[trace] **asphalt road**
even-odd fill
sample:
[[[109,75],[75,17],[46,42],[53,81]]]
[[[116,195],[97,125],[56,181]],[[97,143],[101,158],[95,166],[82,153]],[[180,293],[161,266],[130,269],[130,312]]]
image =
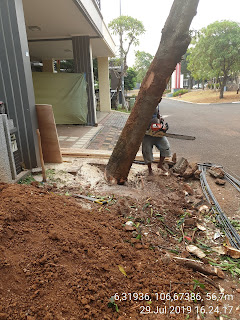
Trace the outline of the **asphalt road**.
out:
[[[169,138],[172,153],[176,152],[178,158],[182,156],[193,162],[209,162],[224,166],[225,170],[230,173],[234,173],[240,178],[240,103],[212,104],[192,104],[169,99],[163,99],[160,105],[160,112],[165,118],[165,122],[169,123],[169,133],[175,133],[192,135],[196,137],[195,141],[180,140]]]

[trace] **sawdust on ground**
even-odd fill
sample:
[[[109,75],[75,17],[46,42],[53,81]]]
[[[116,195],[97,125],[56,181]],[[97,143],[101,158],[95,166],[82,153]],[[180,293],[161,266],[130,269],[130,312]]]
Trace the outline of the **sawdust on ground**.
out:
[[[198,209],[201,204],[205,203],[198,180],[186,181],[179,177],[162,175],[155,167],[153,177],[148,177],[146,168],[140,165],[133,165],[127,186],[110,186],[104,180],[104,171],[107,160],[91,159],[82,159],[66,160],[56,168],[49,166],[47,170],[48,184],[39,183],[35,181],[30,185],[0,185],[0,319],[52,320],[115,319],[197,319],[197,310],[206,310],[205,319],[216,319],[215,315],[224,314],[224,301],[206,301],[206,294],[210,292],[219,295],[219,291],[200,274],[172,260],[172,255],[195,258],[185,251],[186,240],[181,239],[182,232],[179,226],[183,218],[187,219],[183,231],[188,237],[204,241],[205,232],[195,229],[195,221],[215,229],[209,218],[201,216]],[[226,294],[232,295],[233,301],[227,302],[235,307],[230,316],[239,318],[238,302],[240,294],[236,291],[239,286],[238,280],[226,275],[226,279],[222,281],[211,276],[206,277],[216,284],[220,283]],[[103,205],[84,199],[74,198],[73,194],[103,197],[109,204]],[[67,172],[70,165],[78,168],[74,175]],[[133,222],[132,230],[126,230],[125,224],[128,220]],[[188,298],[192,292],[192,297],[199,293],[201,300]],[[215,242],[211,241],[210,246],[219,246],[219,239]],[[168,300],[169,292],[174,299]],[[184,299],[177,298],[182,292]],[[115,294],[115,300],[109,301]],[[38,175],[34,180],[40,180]],[[185,188],[191,193],[186,193]]]

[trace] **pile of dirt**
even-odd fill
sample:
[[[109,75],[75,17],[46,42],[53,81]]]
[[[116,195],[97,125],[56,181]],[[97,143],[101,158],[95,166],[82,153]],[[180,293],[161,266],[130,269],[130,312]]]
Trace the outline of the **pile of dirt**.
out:
[[[184,242],[179,241],[182,235],[178,224],[187,212],[188,218],[198,219],[198,207],[204,202],[198,182],[192,181],[186,188],[186,182],[181,178],[172,176],[156,175],[149,177],[145,174],[140,177],[137,169],[136,175],[129,185],[112,187],[96,182],[99,188],[95,195],[101,195],[109,204],[103,205],[82,199],[75,199],[72,195],[80,191],[86,195],[92,195],[93,191],[80,185],[72,184],[58,189],[56,184],[13,185],[0,184],[0,319],[54,320],[72,319],[141,319],[182,319],[196,319],[197,311],[206,304],[206,293],[218,291],[201,275],[171,259],[171,254],[186,255]],[[210,301],[212,306],[221,305],[221,301]],[[79,182],[85,171],[83,167],[79,174]],[[206,319],[215,319],[214,314],[209,313]],[[105,168],[98,164],[99,175]],[[125,227],[128,220],[130,227]],[[208,280],[215,279],[208,275]],[[189,234],[193,231],[190,225]]]

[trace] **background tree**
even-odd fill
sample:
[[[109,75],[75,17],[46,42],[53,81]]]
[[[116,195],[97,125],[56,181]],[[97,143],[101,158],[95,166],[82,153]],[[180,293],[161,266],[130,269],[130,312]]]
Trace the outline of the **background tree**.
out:
[[[124,78],[127,68],[127,56],[132,45],[137,46],[139,43],[138,37],[144,33],[145,29],[141,21],[138,20],[129,16],[120,16],[110,22],[108,26],[112,31],[114,35],[118,35],[120,40],[119,50],[119,54],[121,61],[121,71],[119,75],[119,81],[117,89],[117,96],[118,98],[116,103],[118,103],[119,97],[119,91],[122,83],[121,83]],[[124,87],[122,86],[123,107],[124,105]]]
[[[94,88],[97,89],[99,88],[99,84],[98,73],[98,62],[96,57],[94,60],[93,58],[93,67],[94,83]]]
[[[137,74],[134,68],[129,67],[127,70],[127,74],[125,78],[125,88],[127,91],[132,90],[135,88],[137,80]]]
[[[136,51],[135,54],[135,60],[134,69],[136,70],[137,74],[137,82],[140,83],[142,82],[147,72],[154,57],[151,54],[144,51]]]
[[[171,10],[164,27],[162,31],[162,35],[160,45],[147,73],[142,83],[136,102],[130,115],[123,129],[106,167],[105,176],[109,182],[114,183],[123,184],[127,179],[129,171],[138,151],[149,123],[156,107],[161,100],[163,93],[170,78],[178,62],[180,62],[181,58],[186,51],[191,39],[189,32],[189,28],[197,8],[199,0],[174,0]]]
[[[55,70],[59,69],[59,72],[74,73],[74,61],[73,59],[69,59],[67,60],[55,60],[54,63]]]
[[[188,79],[188,88],[192,89],[193,83],[193,77],[191,71],[188,70],[188,62],[187,58],[189,54],[190,53],[185,53],[182,58],[181,65],[181,72],[184,76],[185,79]]]
[[[188,62],[189,60],[188,68],[196,79],[204,79],[217,78],[220,84],[220,99],[223,98],[224,89],[228,78],[231,74],[240,70],[240,25],[236,22],[224,20],[225,21],[217,21],[202,29],[192,42],[192,46],[189,50]]]

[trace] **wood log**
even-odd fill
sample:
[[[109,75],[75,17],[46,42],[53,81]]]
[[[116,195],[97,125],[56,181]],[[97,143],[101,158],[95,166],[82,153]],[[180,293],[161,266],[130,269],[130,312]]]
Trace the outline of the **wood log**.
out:
[[[224,272],[220,269],[214,266],[209,265],[205,265],[203,262],[195,260],[178,257],[173,257],[173,259],[186,266],[196,271],[198,271],[204,274],[217,276],[218,277],[222,279],[226,278],[225,277]]]

